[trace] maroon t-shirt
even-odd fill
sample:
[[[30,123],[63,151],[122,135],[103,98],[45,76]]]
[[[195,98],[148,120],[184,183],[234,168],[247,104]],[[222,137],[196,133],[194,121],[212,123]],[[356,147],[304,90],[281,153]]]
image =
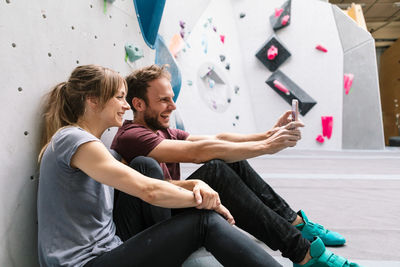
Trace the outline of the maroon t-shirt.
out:
[[[190,134],[186,132],[178,129],[172,129],[168,128],[163,130],[159,130],[155,133],[142,125],[135,124],[130,120],[125,120],[124,124],[120,127],[113,140],[111,147],[113,149],[121,155],[127,162],[131,162],[131,160],[138,156],[146,156],[159,144],[165,139],[178,140],[185,140]],[[179,163],[159,163],[164,173],[164,178],[178,180],[180,179],[180,168]]]

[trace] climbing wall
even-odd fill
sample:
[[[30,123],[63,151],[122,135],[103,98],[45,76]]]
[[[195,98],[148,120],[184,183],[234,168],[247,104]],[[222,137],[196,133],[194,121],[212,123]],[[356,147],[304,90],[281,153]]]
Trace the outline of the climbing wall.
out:
[[[0,154],[0,266],[37,266],[37,238],[36,195],[38,174],[37,167],[38,142],[40,134],[40,98],[56,83],[66,80],[68,75],[77,65],[93,63],[102,65],[115,69],[124,75],[130,72],[131,68],[124,60],[125,56],[124,47],[126,43],[138,44],[143,50],[145,57],[131,64],[133,67],[151,64],[154,60],[154,51],[146,46],[141,36],[132,1],[118,0],[111,5],[107,4],[105,14],[103,0],[68,0],[58,1],[0,0],[0,7],[0,80],[1,88],[0,92],[1,122],[0,138],[2,142],[2,150]],[[104,135],[105,142],[109,142],[115,129],[112,129]]]
[[[74,67],[83,64],[99,64],[117,70],[124,76],[133,69],[154,63],[156,52],[148,47],[142,37],[132,1],[128,0],[116,0],[112,5],[101,0],[62,0],[56,1],[0,0],[0,73],[0,104],[2,108],[0,137],[3,141],[3,147],[0,157],[1,166],[0,173],[0,266],[37,266],[37,240],[36,195],[38,178],[37,159],[41,123],[40,116],[40,104],[43,96],[52,86],[67,79]],[[269,17],[286,2],[279,0],[262,1],[198,0],[185,1],[167,0],[159,32],[168,45],[175,34],[182,35],[175,59],[182,76],[181,86],[177,101],[177,114],[174,119],[187,130],[195,134],[211,134],[223,131],[244,132],[265,131],[273,125],[280,114],[290,108],[284,97],[266,83],[272,72],[255,56],[274,33]],[[340,149],[344,148],[377,149],[383,148],[383,138],[375,59],[372,37],[345,17],[328,3],[315,0],[306,1],[293,0],[291,4],[290,23],[285,27],[276,31],[275,35],[287,48],[291,55],[276,69],[288,77],[302,90],[314,99],[316,103],[301,119],[306,123],[298,149]],[[321,144],[315,141],[316,136],[323,133],[321,116],[331,116],[333,120],[331,137]],[[137,60],[125,61],[125,46],[128,44],[139,49],[143,56]],[[346,95],[343,86],[343,76],[346,72],[354,74],[352,90]],[[110,144],[116,129],[112,127],[102,137],[106,145]],[[314,49],[319,43],[328,49],[327,53]],[[132,118],[130,111],[125,118]]]
[[[214,1],[203,1],[200,5],[182,7],[181,1],[167,1],[163,18],[159,32],[169,41],[176,34],[182,33],[184,38],[182,48],[176,56],[176,60],[182,73],[182,87],[177,102],[177,109],[186,129],[194,134],[208,134],[223,131],[247,133],[255,131],[255,123],[250,96],[247,86],[246,78],[243,72],[242,61],[239,44],[238,34],[230,0]],[[176,10],[186,10],[177,16]],[[183,21],[184,27],[179,26]]]
[[[272,73],[254,56],[268,39],[275,34],[290,52],[291,56],[278,68],[318,103],[305,115],[299,117],[306,125],[302,132],[302,139],[296,148],[305,149],[384,149],[379,94],[378,78],[375,60],[374,41],[370,34],[358,26],[338,9],[327,3],[320,1],[291,1],[290,25],[274,32],[268,17],[275,14],[275,9],[281,7],[286,1],[254,1],[249,5],[242,1],[232,1],[241,43],[241,53],[244,63],[243,70],[246,74],[252,101],[257,130],[261,131],[272,125],[277,117],[285,110],[289,109],[290,105],[278,94],[264,83]],[[321,120],[323,116],[332,117],[333,121],[332,133],[329,140],[326,136],[324,144],[317,142],[315,138],[323,132]],[[346,95],[344,88],[344,76],[347,72],[355,75],[351,91]],[[316,49],[316,45],[321,45],[329,51],[325,52]],[[239,19],[240,12],[247,13],[245,18]]]

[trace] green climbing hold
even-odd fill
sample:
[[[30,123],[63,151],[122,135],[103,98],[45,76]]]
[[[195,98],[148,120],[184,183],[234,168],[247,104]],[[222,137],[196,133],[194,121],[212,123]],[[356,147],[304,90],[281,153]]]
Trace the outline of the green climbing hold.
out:
[[[133,44],[126,44],[125,47],[126,54],[126,58],[128,58],[130,62],[134,62],[139,59],[143,57],[144,57],[142,49],[137,46],[131,45]]]

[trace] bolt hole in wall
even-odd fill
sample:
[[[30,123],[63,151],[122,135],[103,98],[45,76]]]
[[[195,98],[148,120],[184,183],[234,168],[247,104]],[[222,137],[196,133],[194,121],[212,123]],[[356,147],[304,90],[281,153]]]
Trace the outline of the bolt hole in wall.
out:
[[[10,4],[10,0],[6,0],[6,3]]]
[[[21,92],[23,90],[22,87],[18,87],[18,91]]]
[[[28,131],[24,131],[24,135],[26,136],[30,134],[29,133]]]
[[[71,29],[74,30],[76,28],[73,26],[71,26]]]
[[[76,60],[76,64],[79,64],[80,63],[79,60]]]
[[[46,15],[46,14],[42,14],[42,16],[45,20],[47,16]]]
[[[34,176],[30,176],[30,180],[34,180]]]
[[[49,51],[48,56],[49,57],[53,56],[52,55]]]
[[[15,48],[16,46],[16,44],[14,43],[12,43],[12,47]]]

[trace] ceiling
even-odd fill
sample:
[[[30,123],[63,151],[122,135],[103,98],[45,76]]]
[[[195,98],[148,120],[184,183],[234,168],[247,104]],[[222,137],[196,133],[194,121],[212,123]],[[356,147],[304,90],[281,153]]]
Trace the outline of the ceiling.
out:
[[[353,3],[361,5],[368,30],[376,40],[376,46],[390,46],[394,42],[400,37],[400,0],[330,0],[328,1],[332,4],[338,5],[340,8],[345,10]]]

